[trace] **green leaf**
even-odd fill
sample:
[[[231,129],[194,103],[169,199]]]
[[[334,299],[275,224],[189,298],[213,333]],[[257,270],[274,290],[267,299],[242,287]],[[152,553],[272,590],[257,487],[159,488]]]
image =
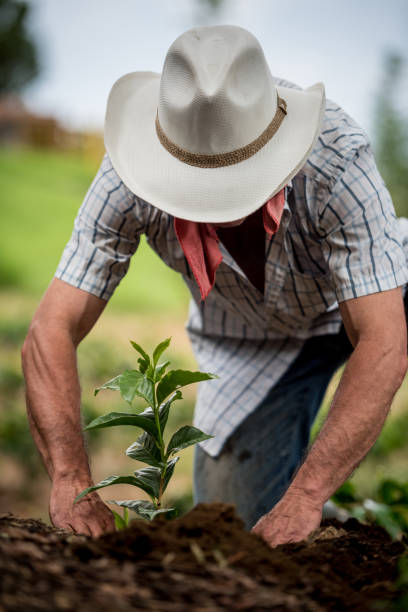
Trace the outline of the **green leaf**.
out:
[[[131,476],[111,476],[92,486],[85,489],[75,498],[74,503],[76,503],[82,498],[89,493],[96,490],[109,486],[116,484],[130,484],[136,486],[140,486],[135,477]]]
[[[168,445],[167,450],[167,455],[175,453],[189,446],[213,437],[192,426],[182,426],[178,431],[174,433]]]
[[[171,341],[171,338],[168,338],[161,342],[160,342],[154,350],[153,355],[153,367],[155,368],[162,354],[168,347]]]
[[[167,462],[167,464],[166,471],[163,484],[163,488],[162,492],[164,493],[170,480],[172,476],[174,471],[175,465],[179,459],[179,457],[176,457]]]
[[[128,508],[133,511],[141,517],[147,520],[153,520],[156,516],[161,515],[166,515],[167,518],[173,518],[177,516],[178,512],[177,508],[161,508],[157,509],[153,503],[143,500],[123,500],[119,501],[113,500],[108,500],[108,503],[111,503]]]
[[[96,388],[94,392],[95,397],[99,392],[100,391],[106,389],[119,391],[120,390],[119,383],[121,376],[122,375],[118,375],[105,383],[101,386]]]
[[[141,374],[148,374],[149,370],[151,370],[151,366],[147,364],[147,363],[144,359],[140,358],[138,359],[139,369],[139,370]]]
[[[162,467],[160,451],[157,446],[153,437],[145,431],[126,451],[126,455],[133,459],[143,462],[155,467]]]
[[[408,504],[408,484],[403,484],[391,479],[387,479],[382,481],[380,485],[378,490],[378,494],[379,500],[385,503],[390,505],[397,504]]]
[[[402,504],[392,504],[390,507],[392,511],[393,516],[407,536],[408,534],[408,505],[404,503]]]
[[[137,396],[144,398],[149,405],[152,405],[154,401],[154,388],[153,381],[148,378],[148,376],[143,374],[137,370],[127,370],[124,372],[95,390],[95,396],[100,390],[104,389],[119,390],[123,399],[131,404],[136,395]]]
[[[126,370],[120,377],[119,383],[119,387],[122,398],[130,404],[133,400],[136,394],[136,387],[139,381],[143,378],[143,374],[136,370]]]
[[[354,483],[347,481],[340,486],[331,498],[336,504],[345,504],[352,503],[358,500],[356,493]]]
[[[163,363],[156,366],[154,372],[153,378],[153,382],[157,382],[160,381],[165,372],[165,371],[170,363],[170,361],[168,361]]]
[[[134,476],[138,486],[146,492],[152,497],[159,498],[161,475],[161,469],[156,467],[146,467],[135,471]]]
[[[400,588],[403,587],[408,588],[408,554],[404,553],[398,560],[398,577],[396,582],[396,586]]]
[[[180,391],[176,391],[176,392],[172,394],[170,398],[164,403],[160,405],[159,410],[159,419],[162,432],[163,432],[167,423],[169,412],[170,407],[173,402],[177,400],[182,399],[182,394]]]
[[[218,376],[208,373],[198,372],[193,372],[185,370],[170,370],[161,380],[157,388],[157,400],[159,404],[171,394],[175,390],[188,385],[194,383],[211,379],[218,378]]]
[[[130,405],[136,395],[145,399],[149,405],[153,405],[154,401],[154,386],[151,380],[150,380],[143,374],[136,370],[127,370],[121,375],[120,384],[120,392],[123,397]]]
[[[154,389],[154,385],[153,381],[146,376],[141,380],[137,386],[136,394],[144,398],[149,405],[153,407],[155,400]]]
[[[150,364],[150,358],[148,355],[140,345],[133,341],[129,341],[133,347],[142,357],[142,359],[138,359],[138,362],[140,366],[140,371],[142,374],[146,371]]]
[[[148,419],[153,421],[154,423],[155,421],[154,413],[151,407],[148,407],[138,415]]]
[[[144,375],[146,378],[152,382],[154,382],[154,379],[155,371],[151,363],[146,370],[145,369]]]
[[[372,516],[377,524],[383,527],[388,532],[392,539],[396,539],[401,537],[403,530],[398,520],[394,515],[391,507],[390,507],[385,504],[378,503],[370,499],[365,499],[363,505],[364,509],[368,512],[368,516]]]
[[[177,517],[178,515],[178,509],[173,507],[174,508],[161,508],[155,511],[155,512],[152,517],[152,519],[159,515],[164,515],[168,519],[172,519]]]
[[[117,531],[124,529],[127,527],[127,524],[120,514],[113,510],[111,510],[114,516],[115,526]]]
[[[363,506],[359,504],[358,504],[354,506],[353,506],[348,510],[350,514],[351,517],[356,519],[361,522],[367,522],[367,513]]]
[[[124,413],[114,412],[98,417],[89,423],[84,429],[85,430],[108,427],[123,425],[129,425],[139,427],[150,434],[156,439],[158,436],[156,425],[154,421],[154,416],[152,418],[149,412],[145,411],[143,413],[139,414]]]

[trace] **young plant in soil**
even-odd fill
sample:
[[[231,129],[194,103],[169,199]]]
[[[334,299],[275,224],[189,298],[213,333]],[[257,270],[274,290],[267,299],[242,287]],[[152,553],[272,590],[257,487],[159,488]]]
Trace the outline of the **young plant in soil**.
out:
[[[171,518],[177,515],[177,508],[162,508],[162,497],[174,472],[175,465],[180,458],[175,454],[187,447],[212,437],[192,426],[184,426],[174,433],[166,445],[163,437],[169,414],[170,408],[175,401],[182,399],[180,388],[190,384],[216,378],[213,374],[196,371],[179,370],[168,370],[169,361],[159,363],[159,359],[170,343],[170,338],[158,344],[151,358],[140,345],[131,341],[132,346],[141,355],[138,359],[139,368],[135,370],[127,370],[96,389],[95,394],[104,389],[119,391],[123,399],[131,406],[135,398],[143,399],[147,406],[142,412],[133,413],[112,412],[94,419],[84,430],[125,425],[132,425],[140,428],[144,431],[126,451],[126,456],[149,465],[127,476],[110,476],[93,486],[86,488],[75,499],[75,503],[89,493],[98,489],[116,484],[131,484],[145,491],[152,500],[109,500],[109,503],[124,507],[124,517],[113,511],[117,528],[122,528],[128,524],[128,508],[144,519],[152,520],[160,514]]]

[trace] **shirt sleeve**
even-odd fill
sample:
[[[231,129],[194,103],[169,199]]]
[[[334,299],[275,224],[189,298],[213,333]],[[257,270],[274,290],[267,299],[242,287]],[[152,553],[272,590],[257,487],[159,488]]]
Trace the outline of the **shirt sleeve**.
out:
[[[101,166],[90,187],[75,220],[73,233],[62,254],[55,276],[65,282],[106,300],[112,295],[116,287],[127,272],[131,257],[139,246],[140,236],[144,230],[144,221],[147,205],[130,191],[123,183],[115,171],[107,154],[105,154]]]
[[[323,236],[322,245],[323,253],[327,263],[338,302],[395,288],[408,282],[408,269],[407,260],[403,247],[403,238],[390,195],[378,171],[369,144],[357,149],[354,155],[346,164],[333,186],[327,201],[321,204],[319,214],[319,226]]]

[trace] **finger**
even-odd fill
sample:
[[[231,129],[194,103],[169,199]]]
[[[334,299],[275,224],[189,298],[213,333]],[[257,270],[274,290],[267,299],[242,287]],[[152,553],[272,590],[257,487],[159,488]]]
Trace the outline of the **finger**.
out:
[[[68,531],[75,532],[75,530],[69,522],[63,521],[57,521],[57,520],[51,524],[58,529],[62,529]]]
[[[103,526],[105,531],[116,531],[116,526],[114,517],[112,513],[109,508],[107,508],[107,512],[104,513],[102,523]]]
[[[106,532],[105,521],[92,521],[89,526],[90,526],[91,533],[92,537],[98,537],[102,535]]]
[[[256,524],[252,527],[251,531],[255,533],[259,533],[261,532],[263,527],[263,523],[262,518],[258,520]]]
[[[104,531],[107,532],[115,532],[116,530],[115,522],[110,520],[109,520],[104,523]]]
[[[99,525],[97,526],[93,526],[91,529],[91,533],[92,537],[96,538],[102,536],[104,533],[104,529]]]
[[[88,510],[86,514],[83,518],[90,530],[93,537],[98,537],[103,533],[105,529],[105,525],[109,520],[106,512],[106,508],[101,509],[99,505],[99,507],[95,507],[92,513]]]
[[[78,535],[82,535],[91,536],[92,534],[87,524],[82,521],[78,520],[73,523],[74,525],[73,529]]]

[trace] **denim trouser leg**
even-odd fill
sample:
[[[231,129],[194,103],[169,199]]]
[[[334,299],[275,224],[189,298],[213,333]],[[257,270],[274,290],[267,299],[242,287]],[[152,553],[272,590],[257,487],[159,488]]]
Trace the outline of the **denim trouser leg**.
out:
[[[239,514],[249,530],[258,519],[275,505],[287,488],[294,472],[301,462],[308,445],[310,429],[333,373],[346,361],[353,349],[342,326],[339,334],[319,336],[307,340],[301,352],[289,369],[270,391],[266,398],[258,407],[239,427],[229,439],[220,455],[214,459],[198,446],[195,451],[194,474],[194,492],[195,502],[221,501],[235,504]]]

